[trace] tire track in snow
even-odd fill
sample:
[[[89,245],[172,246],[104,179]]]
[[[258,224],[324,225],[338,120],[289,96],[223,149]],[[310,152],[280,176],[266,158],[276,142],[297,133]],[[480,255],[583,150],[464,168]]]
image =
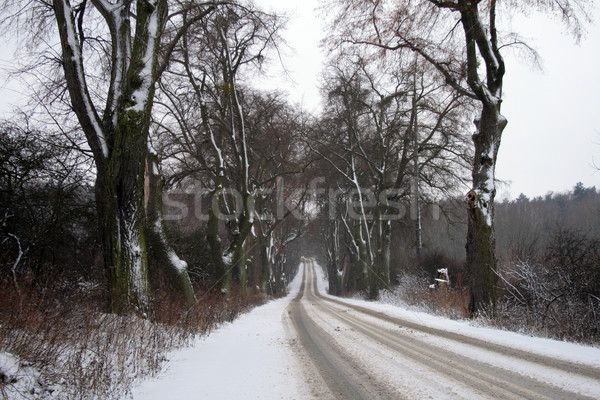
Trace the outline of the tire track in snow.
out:
[[[305,294],[306,272],[306,266],[303,272],[303,280],[297,296],[292,301],[289,308],[289,313],[300,342],[326,384],[332,396],[339,399],[385,399],[389,398],[402,399],[392,392],[385,385],[377,381],[375,377],[364,371],[335,344],[335,339],[318,326],[313,319],[309,316],[301,302]],[[310,270],[308,275],[313,275]]]
[[[567,398],[571,399],[588,398],[564,392],[559,389],[530,380],[515,373],[497,368],[459,356],[454,353],[440,349],[432,350],[430,346],[410,337],[402,337],[398,332],[377,328],[357,318],[346,316],[340,317],[339,310],[332,309],[320,303],[317,306],[330,316],[351,327],[367,338],[377,342],[398,353],[430,369],[435,373],[444,375],[449,378],[463,383],[480,392],[495,398],[514,399],[546,399]]]
[[[501,345],[488,343],[482,340],[420,325],[365,308],[322,296],[318,293],[313,265],[305,265],[302,286],[296,298],[290,306],[290,315],[303,346],[334,396],[341,398],[400,398],[393,388],[398,386],[398,382],[383,382],[373,369],[367,371],[366,364],[354,356],[337,339],[317,324],[317,318],[329,322],[334,320],[349,328],[353,335],[359,337],[358,341],[371,342],[386,349],[412,365],[418,364],[415,370],[425,371],[426,376],[419,376],[424,381],[435,381],[443,375],[445,382],[456,382],[456,388],[448,388],[454,393],[451,397],[470,397],[467,393],[460,394],[462,387],[486,398],[525,399],[585,399],[589,398],[528,377],[521,374],[468,358],[438,347],[393,327],[386,328],[360,318],[360,314],[428,335],[450,340],[528,362],[535,362],[545,367],[557,369],[589,378],[597,379],[599,372],[593,368],[553,359],[545,356],[527,353]],[[302,303],[306,303],[311,306],[307,309]]]
[[[576,374],[588,378],[595,379],[599,379],[600,375],[600,369],[571,362],[528,352],[503,345],[489,342],[479,339],[422,325],[396,317],[390,316],[384,313],[323,296],[315,290],[316,295],[319,299],[351,309],[399,326],[439,337],[464,344],[501,354],[509,357],[541,365],[549,368],[558,369],[569,374]]]

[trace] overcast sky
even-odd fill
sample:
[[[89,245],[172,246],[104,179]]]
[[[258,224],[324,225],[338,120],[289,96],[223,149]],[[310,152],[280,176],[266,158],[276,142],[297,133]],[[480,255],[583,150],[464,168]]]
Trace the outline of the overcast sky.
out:
[[[559,192],[570,190],[580,180],[586,185],[600,187],[600,173],[593,168],[594,159],[600,167],[600,23],[589,27],[587,34],[578,47],[558,21],[543,16],[514,19],[512,28],[527,38],[543,57],[543,71],[536,70],[531,64],[510,54],[505,55],[507,70],[505,78],[503,112],[509,122],[502,139],[497,169],[497,178],[508,183],[498,188],[498,199],[513,198],[523,193],[531,197],[545,194],[550,191]],[[291,101],[303,105],[307,110],[318,111],[320,102],[318,87],[324,54],[317,46],[324,34],[323,23],[315,10],[319,0],[286,1],[276,0],[255,0],[264,8],[287,13],[291,19],[284,34],[290,48],[283,50],[282,57],[289,75],[274,70],[259,86],[266,89],[282,88],[288,92]],[[16,83],[6,83],[4,78],[0,83],[0,114],[6,115],[10,103],[16,100],[21,91]],[[11,54],[2,50],[0,54],[0,68],[12,66]],[[600,12],[595,10],[595,20],[600,22]]]
[[[511,54],[505,54],[507,70],[505,78],[503,112],[509,122],[502,139],[497,169],[497,178],[508,183],[498,188],[498,199],[513,198],[524,192],[529,197],[570,190],[580,180],[587,186],[595,186],[600,190],[600,173],[593,168],[594,159],[600,167],[600,25],[589,26],[586,36],[578,47],[558,21],[543,15],[535,15],[525,18],[515,18],[512,28],[526,38],[540,54],[543,60],[543,71],[538,70],[529,62]],[[323,55],[317,44],[323,36],[323,24],[315,10],[319,0],[285,2],[278,0],[257,0],[257,3],[269,9],[284,11],[291,16],[285,36],[291,49],[285,55],[284,61],[294,82],[275,73],[263,85],[274,88],[283,85],[290,94],[290,100],[303,104],[307,109],[318,110],[320,98],[317,88]],[[596,9],[595,20],[600,22],[600,13]]]

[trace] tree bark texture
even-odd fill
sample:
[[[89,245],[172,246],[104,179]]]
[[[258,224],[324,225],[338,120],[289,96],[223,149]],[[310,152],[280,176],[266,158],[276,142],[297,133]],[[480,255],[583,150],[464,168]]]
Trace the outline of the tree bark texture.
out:
[[[148,151],[148,139],[161,35],[167,12],[167,0],[140,0],[136,1],[135,38],[131,36],[131,1],[117,1],[112,3],[96,0],[91,1],[102,15],[110,31],[112,51],[111,76],[103,119],[99,116],[87,86],[81,45],[83,39],[75,24],[75,12],[84,12],[73,10],[69,0],[53,0],[52,5],[56,17],[61,42],[63,67],[72,106],[93,153],[97,171],[95,190],[100,229],[103,239],[105,265],[108,275],[111,296],[110,309],[114,312],[121,313],[131,309],[145,314],[150,308],[150,293],[147,245],[147,224],[144,206],[145,174]]]
[[[477,3],[459,1],[461,20],[465,34],[467,61],[467,82],[482,106],[480,118],[475,121],[477,131],[472,137],[475,151],[472,175],[474,188],[467,194],[468,228],[466,249],[467,267],[471,281],[471,292],[470,311],[474,313],[487,309],[494,309],[496,301],[495,286],[497,282],[494,227],[495,167],[502,134],[507,122],[500,112],[502,100],[502,88],[505,66],[498,47],[495,23],[495,1],[489,11],[490,22],[489,35],[482,23]],[[480,80],[479,65],[482,60],[485,67],[485,81]]]
[[[187,263],[179,258],[167,240],[162,212],[163,206],[163,179],[158,172],[158,156],[151,152],[146,163],[145,206],[148,237],[147,241],[150,272],[152,276],[165,277],[175,293],[179,293],[189,306],[194,305],[197,301],[191,281],[187,271]]]

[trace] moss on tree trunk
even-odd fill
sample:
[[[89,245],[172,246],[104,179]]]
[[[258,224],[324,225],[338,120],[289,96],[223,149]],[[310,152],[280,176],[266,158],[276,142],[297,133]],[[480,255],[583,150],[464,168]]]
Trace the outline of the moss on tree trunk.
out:
[[[470,276],[471,298],[469,309],[473,314],[486,309],[493,312],[496,302],[497,262],[495,252],[494,218],[495,180],[495,166],[502,133],[506,125],[506,120],[500,113],[500,103],[484,105],[480,119],[475,121],[477,128],[477,132],[473,137],[475,152],[473,171],[473,188],[467,196],[468,214],[468,228],[466,249],[467,259],[467,268]]]

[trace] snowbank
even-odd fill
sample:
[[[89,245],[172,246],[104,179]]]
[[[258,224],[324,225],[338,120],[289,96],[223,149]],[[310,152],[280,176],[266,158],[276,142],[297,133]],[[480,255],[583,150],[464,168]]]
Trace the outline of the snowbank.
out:
[[[476,321],[454,320],[421,312],[409,310],[398,306],[360,300],[335,297],[327,294],[328,283],[321,268],[317,266],[317,286],[322,295],[341,301],[379,311],[391,316],[400,318],[429,327],[443,330],[510,347],[532,353],[560,359],[566,361],[593,366],[600,367],[600,348],[562,341],[529,336],[513,332],[478,326]]]
[[[214,331],[207,337],[198,340],[194,347],[179,350],[170,354],[166,370],[157,378],[143,382],[133,390],[132,398],[136,400],[193,399],[303,399],[306,392],[300,373],[301,367],[294,355],[284,323],[285,311],[290,301],[298,292],[302,277],[301,271],[291,284],[289,295],[256,308],[234,321]]]

